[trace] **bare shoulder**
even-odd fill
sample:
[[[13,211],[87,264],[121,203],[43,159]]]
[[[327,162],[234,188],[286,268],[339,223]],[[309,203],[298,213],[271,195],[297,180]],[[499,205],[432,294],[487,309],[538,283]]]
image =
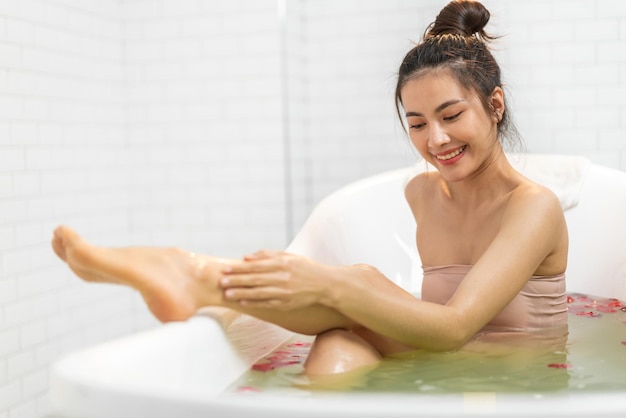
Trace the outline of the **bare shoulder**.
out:
[[[405,188],[405,197],[412,208],[416,202],[420,201],[420,197],[425,195],[431,193],[439,176],[437,172],[423,172],[412,178],[407,184]]]
[[[501,230],[508,231],[508,235],[513,236],[519,241],[525,237],[539,247],[544,244],[549,254],[566,256],[568,241],[567,225],[559,199],[554,192],[547,188],[531,181],[522,183],[514,190],[504,213]],[[554,257],[560,260],[558,264],[565,264],[563,257]]]
[[[516,253],[522,256],[524,263],[537,264],[533,274],[541,276],[559,274],[565,271],[567,265],[568,245],[569,240],[566,222],[558,197],[549,189],[530,180],[526,180],[519,184],[512,192],[503,214],[498,234],[493,246],[505,251],[510,251],[513,247]],[[503,257],[503,253],[498,253],[496,257]]]
[[[562,218],[562,211],[560,201],[556,194],[546,187],[528,180],[518,186],[513,192],[510,199],[508,211],[515,213],[538,214],[551,215]]]

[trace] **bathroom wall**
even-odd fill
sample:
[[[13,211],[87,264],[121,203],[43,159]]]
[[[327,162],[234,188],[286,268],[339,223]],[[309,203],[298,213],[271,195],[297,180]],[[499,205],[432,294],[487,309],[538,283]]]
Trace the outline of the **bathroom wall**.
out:
[[[183,246],[191,250],[237,256],[261,247],[282,248],[287,240],[284,217],[285,209],[279,28],[275,1],[101,0],[0,0],[0,418],[42,416],[47,410],[48,366],[57,358],[74,350],[156,325],[135,293],[121,287],[83,284],[53,255],[49,245],[54,227],[61,222],[72,226],[97,243],[123,245],[134,243]]]
[[[197,251],[234,256],[262,247],[283,248],[319,199],[347,182],[387,169],[414,163],[416,159],[398,123],[393,106],[394,75],[402,57],[446,1],[371,0],[0,0],[0,418],[43,416],[47,411],[48,364],[69,351],[157,325],[133,292],[107,285],[86,285],[74,278],[49,250],[51,231],[58,223],[70,224],[98,243],[176,245]],[[493,14],[493,30],[506,36],[495,43],[512,100],[511,105],[529,152],[587,154],[595,162],[626,170],[626,3],[609,0],[484,0]]]
[[[528,152],[578,154],[587,156],[596,163],[626,170],[626,3],[608,0],[484,0],[493,16],[487,29],[502,37],[491,45],[501,65],[513,116],[521,133]],[[299,192],[308,199],[302,210],[295,209],[297,224],[312,204],[337,187],[338,183],[350,181],[368,174],[415,160],[415,154],[409,149],[393,109],[394,76],[403,56],[422,35],[425,29],[448,1],[378,0],[303,0],[298,2],[304,10],[302,48],[306,53],[306,89],[309,93],[305,102],[306,127],[292,147],[306,149],[309,183],[295,182],[308,190]]]
[[[45,407],[43,399],[48,383],[48,365],[61,354],[90,343],[129,333],[134,329],[132,294],[117,289],[79,286],[53,257],[49,244],[53,227],[60,222],[72,223],[94,237],[127,239],[129,235],[131,189],[126,187],[132,168],[126,150],[124,95],[125,76],[122,59],[122,26],[119,3],[96,1],[54,1],[2,0],[0,4],[0,417],[37,416]]]

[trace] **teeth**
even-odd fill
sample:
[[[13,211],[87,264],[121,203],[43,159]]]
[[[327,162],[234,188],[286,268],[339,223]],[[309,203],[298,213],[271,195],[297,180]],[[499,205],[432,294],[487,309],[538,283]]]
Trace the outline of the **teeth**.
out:
[[[436,158],[439,160],[444,160],[442,161],[448,160],[458,155],[464,151],[465,147],[465,146],[461,148],[460,148],[453,152],[443,155],[436,155]]]

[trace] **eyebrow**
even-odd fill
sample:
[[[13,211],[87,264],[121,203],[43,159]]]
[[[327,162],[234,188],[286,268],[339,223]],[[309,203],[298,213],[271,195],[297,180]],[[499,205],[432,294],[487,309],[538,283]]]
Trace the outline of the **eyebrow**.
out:
[[[435,110],[436,113],[438,113],[450,106],[465,101],[461,99],[452,99],[454,100],[449,100],[439,105]],[[418,112],[408,112],[404,115],[407,117],[416,116],[423,116],[423,114]]]

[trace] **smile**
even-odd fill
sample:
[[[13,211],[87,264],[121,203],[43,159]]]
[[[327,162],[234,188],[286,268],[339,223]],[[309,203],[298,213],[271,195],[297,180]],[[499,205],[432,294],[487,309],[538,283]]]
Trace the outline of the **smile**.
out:
[[[451,159],[459,155],[460,154],[465,150],[466,146],[463,146],[451,152],[446,154],[434,155],[436,159],[437,159],[441,161],[446,161]]]

